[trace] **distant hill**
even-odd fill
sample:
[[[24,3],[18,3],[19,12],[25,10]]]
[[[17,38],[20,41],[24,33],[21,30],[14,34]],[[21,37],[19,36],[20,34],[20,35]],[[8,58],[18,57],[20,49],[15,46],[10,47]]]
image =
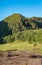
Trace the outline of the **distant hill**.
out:
[[[0,38],[2,42],[2,37],[9,36],[10,34],[10,36],[16,33],[21,32],[27,30],[27,31],[30,30],[42,29],[42,18],[40,17],[35,17],[27,18],[24,16],[20,14],[13,14],[7,17],[3,20],[0,22]]]
[[[14,14],[10,16],[9,16],[0,22],[0,36],[4,36],[15,33],[19,31],[27,30],[32,29],[37,29],[42,28],[42,18],[38,17],[27,18],[23,16],[20,14]]]

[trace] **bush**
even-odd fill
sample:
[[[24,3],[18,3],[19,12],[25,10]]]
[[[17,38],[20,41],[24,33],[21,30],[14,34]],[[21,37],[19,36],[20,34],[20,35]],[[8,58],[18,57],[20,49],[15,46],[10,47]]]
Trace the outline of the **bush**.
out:
[[[3,37],[4,43],[8,43],[12,42],[11,37],[10,35]]]

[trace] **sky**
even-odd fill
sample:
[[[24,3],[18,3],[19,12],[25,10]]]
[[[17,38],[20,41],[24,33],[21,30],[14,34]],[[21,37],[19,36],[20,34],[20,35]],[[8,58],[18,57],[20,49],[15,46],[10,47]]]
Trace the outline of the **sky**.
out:
[[[11,15],[15,13],[18,13],[24,15],[26,17],[31,17],[35,16],[38,17],[42,17],[42,0],[0,0],[0,21],[7,17],[7,16]]]

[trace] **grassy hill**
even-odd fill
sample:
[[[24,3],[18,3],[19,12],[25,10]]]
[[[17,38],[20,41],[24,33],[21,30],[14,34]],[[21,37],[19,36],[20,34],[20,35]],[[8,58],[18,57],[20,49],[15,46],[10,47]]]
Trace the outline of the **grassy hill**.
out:
[[[5,20],[0,21],[0,51],[11,50],[16,50],[14,49],[23,50],[27,50],[39,53],[42,53],[42,18],[40,17],[35,17],[27,18],[24,16],[20,14],[13,14],[9,16],[4,19]]]

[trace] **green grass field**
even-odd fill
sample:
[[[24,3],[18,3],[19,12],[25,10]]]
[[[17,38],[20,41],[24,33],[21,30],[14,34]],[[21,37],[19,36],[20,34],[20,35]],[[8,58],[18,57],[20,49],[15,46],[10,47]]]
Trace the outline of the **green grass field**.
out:
[[[32,51],[37,53],[41,53],[42,55],[42,44],[38,44],[37,42],[37,45],[31,44],[26,41],[16,41],[12,43],[2,44],[0,46],[0,51],[11,50],[17,50],[15,49],[21,50],[25,50]]]

